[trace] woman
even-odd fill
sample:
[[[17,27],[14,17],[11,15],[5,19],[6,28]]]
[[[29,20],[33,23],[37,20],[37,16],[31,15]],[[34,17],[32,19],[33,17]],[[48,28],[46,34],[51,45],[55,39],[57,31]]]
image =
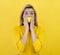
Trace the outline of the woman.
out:
[[[17,47],[20,53],[20,55],[41,55],[39,53],[41,49],[42,45],[41,46],[40,35],[41,28],[37,25],[36,14],[35,9],[33,8],[34,7],[28,4],[24,9],[22,12],[21,17],[21,24],[20,22],[21,25],[15,28],[15,32],[17,33],[18,39],[17,43]],[[32,18],[30,24],[27,20],[28,16],[29,17]]]

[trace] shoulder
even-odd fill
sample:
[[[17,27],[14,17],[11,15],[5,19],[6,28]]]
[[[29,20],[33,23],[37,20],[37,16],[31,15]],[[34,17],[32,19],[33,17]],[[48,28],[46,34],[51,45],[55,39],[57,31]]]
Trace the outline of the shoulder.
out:
[[[16,26],[15,28],[14,26],[14,31],[15,31],[19,32],[24,30],[24,26]]]
[[[18,26],[14,27],[15,30],[19,30],[24,29],[24,26]]]
[[[40,26],[34,26],[34,30],[37,32],[44,32],[44,28]]]

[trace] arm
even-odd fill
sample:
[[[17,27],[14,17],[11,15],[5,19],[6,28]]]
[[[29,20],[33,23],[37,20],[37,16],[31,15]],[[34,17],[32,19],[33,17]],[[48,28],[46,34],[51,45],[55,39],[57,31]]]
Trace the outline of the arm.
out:
[[[36,52],[39,52],[41,47],[41,45],[40,40],[36,37],[37,35],[35,33],[33,29],[31,29],[31,33],[32,37],[33,46]]]
[[[23,36],[23,34],[21,35],[21,33],[20,36],[22,36],[23,37],[19,39],[21,40],[18,40],[17,44],[17,47],[21,53],[22,52],[23,52],[25,47],[27,38],[28,32],[28,30],[26,30]],[[20,29],[20,33],[23,31],[21,31]]]
[[[36,39],[37,39],[33,29],[31,30],[32,40],[34,43]]]
[[[25,47],[26,43],[26,42],[28,34],[28,30],[26,30],[24,34],[22,39],[21,40],[21,41],[24,45]]]
[[[28,36],[29,28],[28,26],[27,20],[24,18],[24,28],[25,28],[24,34],[22,33],[22,35],[19,35],[23,37],[20,40],[18,40],[18,42],[17,42],[17,46],[20,51],[20,52],[23,52],[26,44],[26,41]],[[20,33],[19,33],[20,34],[22,31],[20,30]],[[20,29],[22,29],[20,28]]]
[[[35,31],[34,29],[34,20],[32,19],[30,26],[31,33],[32,37],[32,42],[34,43],[32,43],[35,50],[35,52],[39,52],[41,48],[41,45],[40,38],[36,38],[38,37],[38,34],[40,30],[37,28]],[[35,27],[39,27],[37,26],[35,26]]]

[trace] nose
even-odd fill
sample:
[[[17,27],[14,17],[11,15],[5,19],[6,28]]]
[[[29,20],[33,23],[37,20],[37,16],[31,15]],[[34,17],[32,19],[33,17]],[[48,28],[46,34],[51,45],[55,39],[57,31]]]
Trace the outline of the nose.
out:
[[[31,17],[30,12],[27,16],[27,17]]]

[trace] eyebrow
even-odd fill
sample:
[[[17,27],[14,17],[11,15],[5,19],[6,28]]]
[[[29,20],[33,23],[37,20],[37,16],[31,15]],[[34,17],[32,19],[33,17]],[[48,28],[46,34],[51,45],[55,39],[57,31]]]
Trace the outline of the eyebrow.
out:
[[[23,12],[27,12],[29,11],[25,11]],[[29,12],[33,12],[35,11],[31,11]]]

